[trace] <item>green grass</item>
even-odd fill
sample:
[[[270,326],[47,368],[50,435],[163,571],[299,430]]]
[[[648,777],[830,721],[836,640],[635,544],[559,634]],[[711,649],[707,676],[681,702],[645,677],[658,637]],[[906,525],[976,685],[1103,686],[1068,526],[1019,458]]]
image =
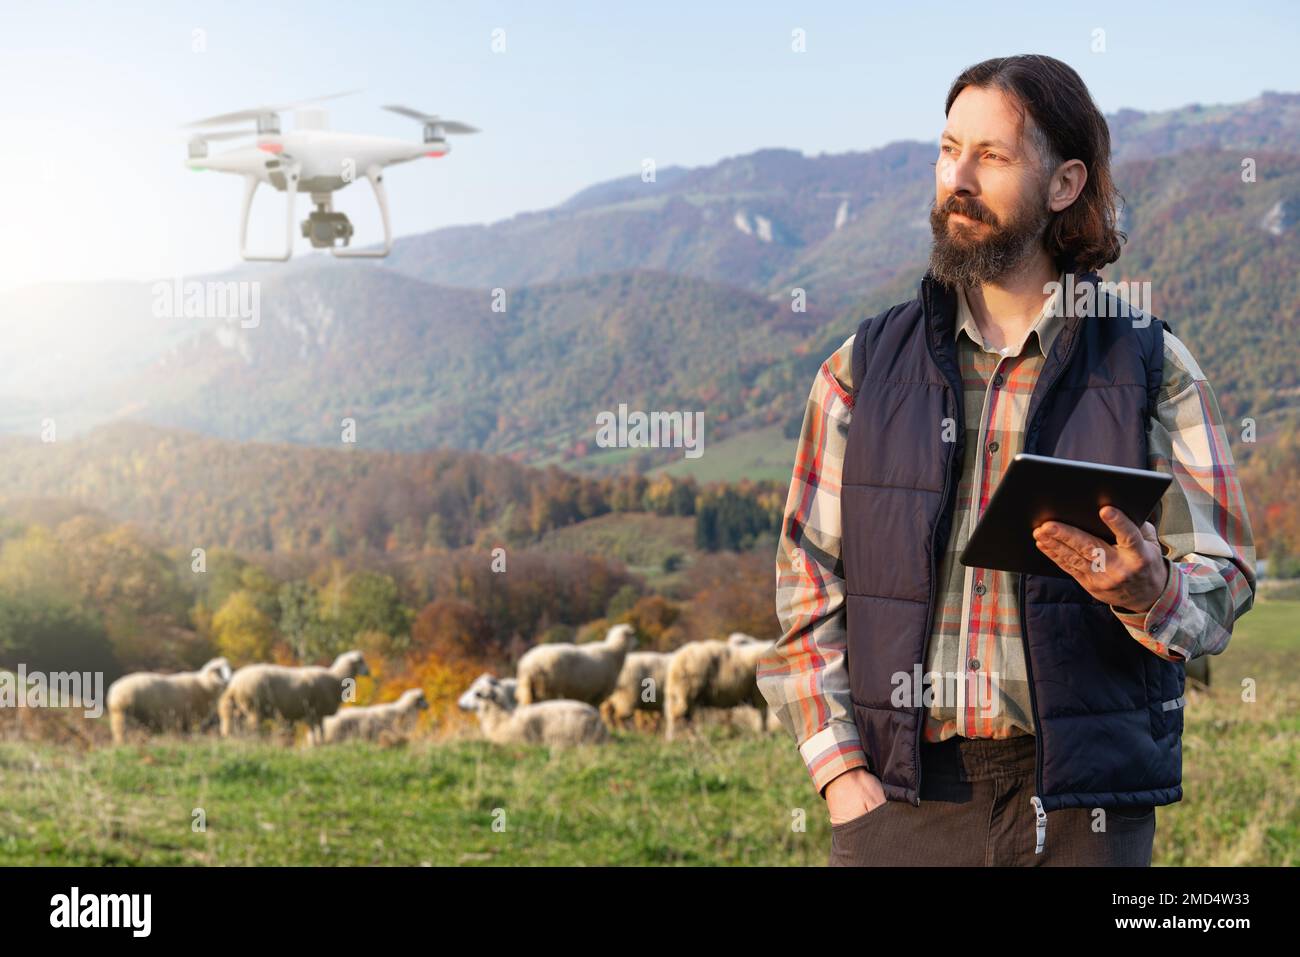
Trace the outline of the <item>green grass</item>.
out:
[[[1238,622],[1227,651],[1211,659],[1211,692],[1189,698],[1183,741],[1183,802],[1158,810],[1155,863],[1174,865],[1297,865],[1300,861],[1300,681],[1295,664],[1300,647],[1300,601],[1261,600]]]
[[[98,727],[91,742],[0,741],[0,864],[452,864],[822,865],[830,843],[825,811],[784,732],[764,738],[712,727],[695,740],[673,742],[628,732],[606,748],[552,752],[540,747],[498,748],[479,741],[420,741],[396,749],[354,744],[314,751],[270,743],[167,738],[117,749],[103,745]],[[1295,865],[1300,862],[1300,754],[1300,683],[1294,666],[1300,622],[1300,602],[1262,601],[1241,622],[1227,652],[1213,659],[1211,691],[1190,696],[1184,732],[1184,801],[1159,809],[1154,863],[1162,865]],[[191,829],[194,808],[206,812],[206,832]],[[806,813],[806,832],[791,827],[801,810]],[[1254,689],[1255,701],[1243,700],[1243,687]]]
[[[686,458],[680,450],[648,450],[641,448],[600,449],[580,459],[566,459],[554,456],[532,461],[533,465],[557,464],[577,474],[606,475],[623,471],[632,460],[662,463],[645,469],[647,475],[667,474],[680,478],[693,477],[699,482],[734,482],[744,479],[790,481],[797,439],[783,437],[780,426],[769,426],[740,433],[718,441],[710,441],[707,430],[699,458]]]
[[[780,426],[770,426],[765,428],[744,432],[712,444],[705,442],[702,455],[695,459],[685,459],[650,470],[650,475],[661,472],[681,478],[692,476],[700,483],[717,481],[760,480],[768,479],[788,482],[791,476],[797,440],[783,437]]]
[[[260,742],[164,741],[146,746],[76,752],[56,745],[0,744],[0,864],[150,865],[493,864],[779,864],[824,862],[830,828],[792,748],[784,739],[744,736],[717,728],[691,743],[625,736],[608,747],[549,752],[541,747],[498,748],[476,740],[383,749],[358,744],[319,750],[292,750]],[[807,808],[808,832],[792,830],[792,807]],[[194,808],[206,813],[206,832],[192,830]]]
[[[632,573],[644,576],[653,588],[662,589],[689,572],[689,566],[700,557],[695,547],[695,518],[685,516],[663,516],[640,512],[618,512],[603,515],[547,532],[535,548],[539,551],[601,556],[623,562]],[[670,556],[678,556],[682,568],[677,574],[664,573],[664,561]]]

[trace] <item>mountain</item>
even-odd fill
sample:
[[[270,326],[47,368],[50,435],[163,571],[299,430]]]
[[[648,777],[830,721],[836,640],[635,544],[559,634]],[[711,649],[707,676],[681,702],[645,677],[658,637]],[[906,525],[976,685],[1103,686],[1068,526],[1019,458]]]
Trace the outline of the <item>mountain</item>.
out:
[[[1175,110],[1147,113],[1125,108],[1106,118],[1112,134],[1112,161],[1116,163],[1167,156],[1190,151],[1235,151],[1244,156],[1244,151],[1262,150],[1275,153],[1300,153],[1300,94],[1267,91],[1252,100],[1237,104],[1189,105]]]
[[[824,324],[828,317],[816,311],[799,312],[735,288],[666,273],[632,272],[525,287],[498,301],[485,291],[438,287],[380,269],[356,269],[329,260],[303,263],[261,282],[261,320],[251,328],[233,320],[196,333],[141,371],[101,392],[96,408],[129,410],[135,418],[235,439],[337,444],[347,418],[355,421],[358,445],[365,448],[419,449],[440,446],[519,454],[528,459],[569,454],[596,441],[597,414],[626,404],[630,410],[703,411],[713,430],[746,413],[746,385]],[[66,419],[77,423],[84,414],[73,404]]]
[[[91,283],[45,283],[0,293],[0,352],[8,360],[0,364],[0,395],[22,397],[33,403],[32,412],[102,387],[145,368],[154,358],[200,329],[212,328],[216,324],[177,316],[169,318],[155,315],[153,283],[129,282],[99,282]],[[6,417],[13,413],[6,402]]]
[[[933,146],[899,142],[872,152],[813,156],[772,148],[698,169],[665,168],[648,184],[635,176],[595,185],[557,207],[485,226],[457,227],[403,239],[382,266],[310,255],[285,265],[244,267],[227,277],[255,284],[260,294],[260,322],[156,317],[152,285],[94,284],[43,287],[0,296],[0,341],[10,360],[0,375],[0,428],[31,434],[53,418],[60,437],[124,417],[239,439],[336,445],[345,419],[354,419],[361,448],[475,448],[532,462],[621,469],[629,454],[595,447],[596,414],[617,409],[704,412],[707,442],[744,434],[794,433],[815,368],[867,315],[913,294],[928,251]],[[1268,93],[1248,102],[1146,114],[1124,109],[1110,118],[1128,244],[1105,278],[1151,282],[1154,313],[1168,319],[1205,367],[1230,418],[1257,417],[1261,432],[1285,429],[1300,412],[1297,245],[1300,234],[1300,95]],[[682,461],[681,449],[636,456],[641,467]],[[1254,160],[1254,179],[1242,176],[1245,157]],[[795,309],[797,290],[806,294],[806,311]]]
[[[652,269],[701,278],[788,298],[792,286],[811,287],[816,301],[830,308],[842,306],[875,282],[891,276],[925,252],[929,242],[927,207],[933,186],[933,147],[906,141],[867,153],[809,157],[789,149],[767,149],[696,170],[676,170],[650,184],[635,175],[585,190],[555,209],[523,214],[490,226],[457,227],[399,240],[385,264],[388,268],[435,283],[485,288],[508,287],[635,269]]]
[[[1151,281],[1154,313],[1169,320],[1176,334],[1186,342],[1209,377],[1228,420],[1254,415],[1263,424],[1290,420],[1300,408],[1300,279],[1300,152],[1287,154],[1256,150],[1257,180],[1243,183],[1240,151],[1198,150],[1175,156],[1127,163],[1118,168],[1117,182],[1129,203],[1123,224],[1131,237],[1119,262],[1106,269],[1107,279]]]

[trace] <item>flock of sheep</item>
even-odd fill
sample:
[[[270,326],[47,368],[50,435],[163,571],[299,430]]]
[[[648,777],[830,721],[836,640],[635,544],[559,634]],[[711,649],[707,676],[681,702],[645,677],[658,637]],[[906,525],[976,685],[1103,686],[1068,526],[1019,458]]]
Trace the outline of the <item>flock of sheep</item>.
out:
[[[551,643],[535,646],[520,659],[515,678],[499,679],[487,673],[476,679],[457,702],[462,709],[476,714],[485,737],[496,743],[539,743],[558,747],[608,742],[610,727],[623,728],[639,712],[661,713],[669,740],[704,709],[756,708],[761,729],[770,729],[766,702],[757,687],[756,664],[767,643],[738,632],[726,639],[689,642],[672,653],[634,652],[636,640],[630,624],[612,627],[602,641],[581,644]],[[309,743],[320,744],[355,739],[378,741],[399,737],[428,702],[420,689],[407,690],[395,703],[341,709],[347,685],[370,672],[360,651],[341,654],[330,667],[253,664],[232,672],[225,658],[214,659],[195,672],[165,675],[147,672],[128,675],[110,685],[106,703],[114,741],[121,744],[130,724],[156,732],[198,730],[218,716],[221,736],[230,736],[266,720],[307,724]]]
[[[407,690],[396,703],[339,710],[347,683],[370,673],[360,651],[350,651],[340,655],[330,667],[251,664],[233,673],[226,658],[214,658],[196,672],[165,674],[146,672],[130,674],[114,682],[108,690],[107,705],[114,742],[124,742],[129,723],[158,732],[172,730],[187,732],[201,728],[218,714],[222,737],[235,734],[245,726],[257,727],[264,719],[306,723],[312,743],[336,742],[354,738],[376,740],[400,728],[406,720],[429,705],[420,689]]]

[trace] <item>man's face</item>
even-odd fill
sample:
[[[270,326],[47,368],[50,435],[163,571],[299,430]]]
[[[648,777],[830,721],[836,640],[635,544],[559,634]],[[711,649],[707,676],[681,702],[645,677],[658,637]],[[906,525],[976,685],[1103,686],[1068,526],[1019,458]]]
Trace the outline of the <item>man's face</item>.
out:
[[[1000,90],[966,87],[953,102],[942,136],[936,170],[936,198],[930,219],[934,240],[929,267],[937,279],[951,285],[971,286],[994,281],[1014,269],[1041,247],[1041,238],[1051,215],[1047,206],[1047,175],[1027,129],[1021,130],[1019,112]],[[1026,127],[1034,121],[1025,114]]]

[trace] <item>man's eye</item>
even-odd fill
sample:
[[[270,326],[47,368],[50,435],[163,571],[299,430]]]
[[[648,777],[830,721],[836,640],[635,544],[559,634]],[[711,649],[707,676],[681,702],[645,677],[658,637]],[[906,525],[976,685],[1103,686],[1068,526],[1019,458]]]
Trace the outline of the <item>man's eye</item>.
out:
[[[1003,158],[999,154],[991,153],[985,153],[986,157],[995,160],[1000,160]]]
[[[941,148],[941,152],[946,152],[953,151],[953,147],[944,144]]]

